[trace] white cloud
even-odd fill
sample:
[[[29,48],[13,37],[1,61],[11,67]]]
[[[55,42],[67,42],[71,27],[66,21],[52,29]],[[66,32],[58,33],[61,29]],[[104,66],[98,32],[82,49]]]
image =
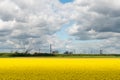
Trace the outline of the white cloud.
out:
[[[0,3],[0,33],[2,44],[5,44],[2,42],[6,40],[6,45],[8,42],[8,46],[11,43],[15,43],[10,47],[13,47],[19,44],[20,46],[20,41],[26,42],[25,43],[27,46],[29,43],[25,41],[29,41],[29,39],[33,38],[36,42],[39,39],[40,42],[48,43],[47,40],[48,36],[52,35],[61,28],[64,23],[66,23],[66,19],[61,16],[60,14],[56,14],[53,8],[53,5],[63,5],[58,2],[59,1],[53,0],[55,1],[43,0],[35,0],[37,1],[31,0],[1,0]],[[1,38],[4,37],[3,39]]]
[[[67,30],[70,35],[74,37],[78,40],[101,40],[102,41],[101,42],[95,43],[95,45],[90,45],[93,44],[89,41],[87,41],[91,44],[86,43],[82,44],[83,43],[77,43],[87,48],[90,46],[93,46],[94,49],[98,44],[98,43],[109,52],[109,50],[112,50],[118,52],[118,48],[120,43],[115,42],[119,42],[120,32],[120,27],[119,29],[120,23],[120,13],[119,8],[120,10],[120,5],[119,0],[88,0],[75,0],[71,3],[65,4],[60,3],[59,0],[51,0],[53,1],[47,0],[0,0],[0,44],[6,46],[12,47],[21,46],[21,42],[25,44],[25,45],[29,45],[30,43],[31,38],[33,42],[32,43],[34,47],[38,44],[45,44],[54,43],[56,49],[61,48],[75,48],[80,47],[80,46],[76,44],[75,45],[76,41],[68,40],[62,40],[54,34],[59,31],[62,27],[64,24],[73,22]],[[109,42],[109,44],[105,44],[105,43]],[[114,46],[114,48],[110,47]],[[106,41],[102,42],[104,40]]]

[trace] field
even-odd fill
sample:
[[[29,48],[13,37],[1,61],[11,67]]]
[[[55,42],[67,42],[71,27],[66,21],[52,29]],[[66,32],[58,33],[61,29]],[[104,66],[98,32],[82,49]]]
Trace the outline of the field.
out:
[[[120,80],[120,58],[0,58],[0,80]]]

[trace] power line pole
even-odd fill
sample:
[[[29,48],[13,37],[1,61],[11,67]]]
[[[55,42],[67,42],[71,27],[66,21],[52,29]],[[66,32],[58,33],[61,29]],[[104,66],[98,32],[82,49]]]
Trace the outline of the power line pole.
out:
[[[73,48],[73,54],[77,53],[76,52],[75,48],[74,50]]]
[[[39,54],[41,50],[39,47]]]
[[[52,44],[50,44],[50,53],[52,53]]]
[[[100,54],[103,54],[103,50],[101,48],[100,50]]]

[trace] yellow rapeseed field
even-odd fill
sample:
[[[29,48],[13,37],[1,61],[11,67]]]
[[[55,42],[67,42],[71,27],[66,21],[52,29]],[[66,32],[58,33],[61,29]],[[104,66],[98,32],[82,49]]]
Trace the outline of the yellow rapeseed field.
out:
[[[0,58],[0,80],[120,80],[120,59],[118,58]]]

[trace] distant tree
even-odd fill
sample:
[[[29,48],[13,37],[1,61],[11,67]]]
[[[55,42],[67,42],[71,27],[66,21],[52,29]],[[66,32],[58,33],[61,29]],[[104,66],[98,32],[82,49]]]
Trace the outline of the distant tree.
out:
[[[33,49],[28,49],[23,53],[25,54],[29,54],[29,52]]]
[[[60,52],[57,50],[51,52],[54,54],[58,54]]]
[[[69,54],[73,54],[73,52],[69,52]]]
[[[65,51],[64,54],[69,54],[69,51]]]
[[[64,54],[73,54],[73,52],[65,51]]]

